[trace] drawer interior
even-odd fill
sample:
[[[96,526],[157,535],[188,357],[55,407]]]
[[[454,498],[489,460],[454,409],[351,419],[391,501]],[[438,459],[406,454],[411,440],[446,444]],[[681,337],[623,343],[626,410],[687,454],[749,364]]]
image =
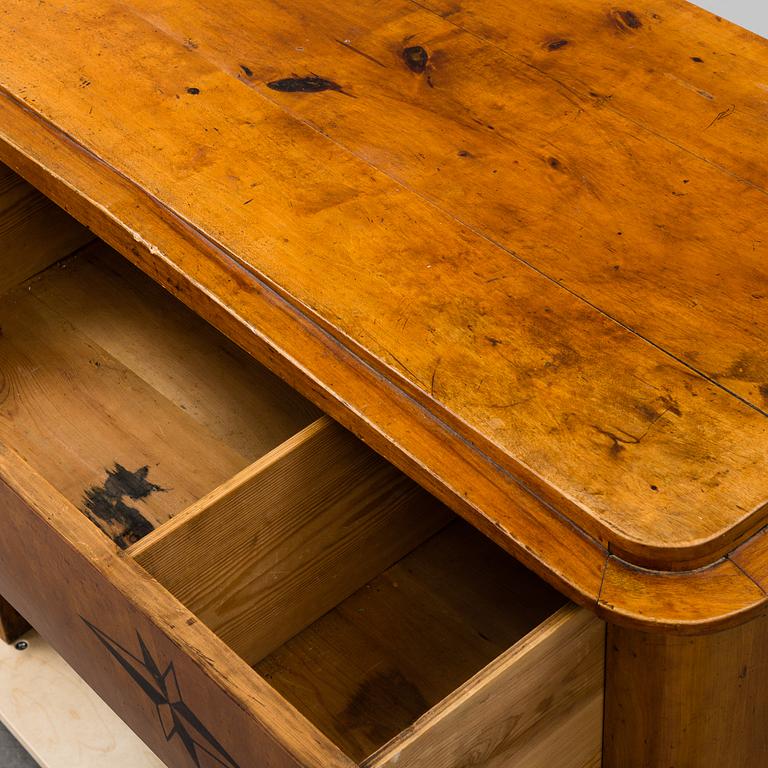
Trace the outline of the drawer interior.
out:
[[[23,282],[4,285],[0,306],[0,441],[12,448],[121,547],[127,547],[316,419],[318,410],[105,245],[95,240]],[[14,248],[0,251],[0,269],[16,264],[18,277],[49,260],[66,254],[73,240],[62,244],[52,238],[48,258],[36,261],[38,245],[28,252],[14,239]]]
[[[356,761],[376,751],[503,653],[565,602],[464,522],[457,520],[374,579],[289,641],[256,663],[255,670]]]
[[[330,420],[321,419],[248,470],[127,551],[229,645],[265,680],[357,763],[372,755],[561,608],[564,598]]]

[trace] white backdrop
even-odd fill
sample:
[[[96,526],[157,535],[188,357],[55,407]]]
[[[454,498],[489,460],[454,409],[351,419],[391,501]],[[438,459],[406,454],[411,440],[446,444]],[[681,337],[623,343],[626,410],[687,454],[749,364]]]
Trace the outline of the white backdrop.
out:
[[[694,0],[695,4],[768,38],[768,0]]]

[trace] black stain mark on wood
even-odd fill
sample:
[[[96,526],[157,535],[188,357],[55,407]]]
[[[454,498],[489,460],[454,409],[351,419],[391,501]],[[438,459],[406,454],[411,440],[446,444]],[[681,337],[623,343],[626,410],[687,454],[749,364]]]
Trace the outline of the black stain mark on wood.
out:
[[[725,119],[729,117],[735,113],[736,109],[735,105],[730,105],[728,108],[718,113],[713,119],[707,127],[707,130],[720,121]]]
[[[201,92],[199,88],[195,87],[188,87],[187,89],[186,87],[186,92],[191,95],[197,95]]]
[[[548,42],[546,45],[547,50],[552,51],[556,51],[561,49],[569,45],[569,41],[566,39],[559,39]]]
[[[620,11],[619,14],[626,26],[632,29],[638,29],[642,27],[642,23],[635,13],[629,10],[625,11]]]
[[[550,167],[556,170],[560,170],[562,167],[562,165],[558,158],[554,157],[549,157],[547,162]]]
[[[352,45],[350,41],[335,39],[336,42],[355,53],[385,69],[386,65],[378,59]]]
[[[155,492],[165,492],[164,488],[148,481],[149,467],[145,466],[132,472],[116,462],[114,468],[107,471],[107,478],[102,486],[95,486],[86,490],[84,498],[85,512],[92,521],[110,535],[113,540],[121,549],[125,549],[154,530],[153,525],[134,507],[128,505],[125,500],[142,501]]]
[[[239,64],[240,68],[246,76],[250,78],[253,77],[253,72],[248,66],[244,64]]]
[[[615,25],[619,30],[624,31],[636,30],[642,28],[643,24],[639,17],[631,10],[615,10],[611,12],[611,17]]]
[[[696,63],[702,63],[705,61],[700,57],[696,56],[692,56],[694,57],[691,57],[691,60]]]
[[[327,91],[333,91],[348,95],[340,85],[331,80],[313,74],[301,77],[296,75],[290,77],[268,82],[267,85],[271,90],[287,93],[317,93]]]
[[[475,156],[469,151],[464,149],[460,149],[457,153],[459,157],[466,158],[472,158]]]
[[[418,45],[414,46],[409,46],[403,49],[402,54],[402,58],[409,70],[417,74],[424,74],[426,81],[430,88],[434,87],[431,71],[429,54],[423,46]]]

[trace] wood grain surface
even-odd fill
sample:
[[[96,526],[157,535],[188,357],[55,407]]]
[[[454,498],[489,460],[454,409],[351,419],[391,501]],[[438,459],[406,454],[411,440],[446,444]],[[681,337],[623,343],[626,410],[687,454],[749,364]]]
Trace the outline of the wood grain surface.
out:
[[[364,763],[366,768],[452,768],[459,766],[534,768],[550,765],[560,768],[600,768],[602,751],[605,625],[586,611],[570,605],[563,608],[474,677],[405,732]]]
[[[94,239],[92,234],[17,175],[5,166],[0,166],[0,294],[17,285]]]
[[[390,0],[387,4],[300,4],[290,15],[279,5],[232,3],[226,15],[205,3],[8,4],[18,38],[3,67],[4,158],[273,367],[467,517],[583,602],[597,599],[606,554],[660,571],[712,564],[762,526],[767,495],[763,479],[768,429],[763,398],[765,317],[761,292],[765,194],[755,174],[767,53],[761,40],[675,0],[656,10],[580,2],[495,11],[455,3],[450,9]],[[741,575],[734,574],[723,614],[701,618],[712,623],[740,614]],[[124,61],[131,59],[130,88],[123,87]],[[626,104],[646,84],[648,94]],[[362,382],[371,376],[376,396]]]
[[[762,768],[768,755],[768,732],[763,726],[768,716],[768,698],[765,694],[768,681],[768,657],[765,651],[768,640],[768,619],[764,616],[748,624],[723,632],[702,637],[684,637],[644,633],[609,625],[606,660],[607,670],[604,768],[647,768],[651,766],[674,766],[704,768]]]
[[[0,395],[0,440],[11,446],[120,545],[124,548],[205,494],[311,421],[317,410],[101,243],[4,295],[0,301],[0,369],[3,385]]]
[[[326,416],[178,516],[168,528],[160,527],[128,553],[251,665],[259,661],[435,533],[453,517],[445,507]]]
[[[377,759],[367,757],[403,732],[417,741],[414,754],[437,758],[429,731],[414,722],[515,645],[520,639],[546,622],[563,606],[563,598],[461,520],[456,521],[375,578],[255,665],[256,670],[351,757],[375,765]],[[512,739],[514,730],[499,710],[491,709],[483,713],[488,733],[503,733]],[[456,732],[467,747],[477,735],[477,723],[464,720]],[[494,695],[490,677],[478,677],[475,704]],[[510,687],[524,687],[525,674],[519,667],[508,679]],[[539,688],[545,701],[549,675],[542,672]],[[491,768],[494,748],[476,765]],[[538,746],[548,739],[542,733],[531,737]],[[425,757],[425,765],[442,767],[438,761]],[[602,656],[602,643],[596,642],[597,663]],[[583,657],[584,673],[595,668]],[[461,765],[467,755],[459,752],[455,765]],[[410,748],[402,756],[408,766]]]

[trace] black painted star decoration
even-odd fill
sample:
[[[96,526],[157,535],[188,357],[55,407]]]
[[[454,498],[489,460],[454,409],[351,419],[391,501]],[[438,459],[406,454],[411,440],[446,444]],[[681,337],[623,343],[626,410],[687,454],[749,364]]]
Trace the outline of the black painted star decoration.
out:
[[[84,622],[135,683],[150,699],[155,706],[165,737],[170,742],[175,736],[181,740],[194,765],[198,768],[239,768],[239,766],[201,722],[183,699],[173,661],[162,672],[138,631],[137,635],[141,658],[133,654],[83,617]]]

